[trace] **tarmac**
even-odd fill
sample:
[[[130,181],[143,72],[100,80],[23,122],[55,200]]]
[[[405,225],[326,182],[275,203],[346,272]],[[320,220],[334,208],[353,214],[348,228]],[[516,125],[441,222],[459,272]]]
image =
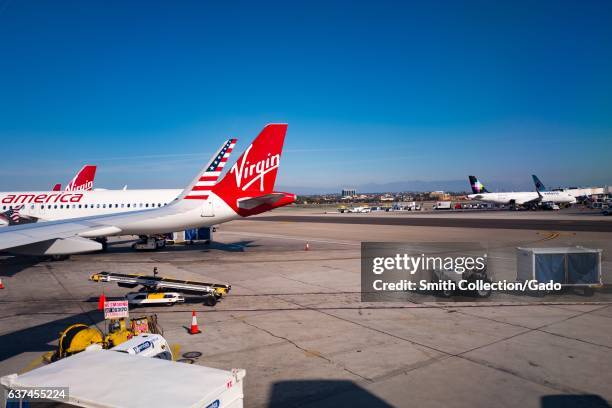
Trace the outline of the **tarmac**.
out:
[[[0,276],[7,288],[0,290],[0,375],[25,372],[40,365],[42,354],[54,348],[58,333],[72,323],[81,322],[104,328],[103,316],[96,310],[98,297],[103,290],[107,297],[122,296],[130,290],[87,280],[91,274],[103,271],[150,274],[155,266],[163,276],[232,284],[231,293],[213,308],[196,301],[170,307],[149,307],[132,310],[133,316],[155,312],[177,359],[216,368],[246,368],[245,407],[398,406],[451,407],[607,407],[612,398],[612,299],[607,285],[590,298],[575,294],[542,297],[493,296],[485,301],[459,296],[451,299],[423,296],[408,302],[360,302],[360,250],[362,241],[421,242],[486,242],[502,265],[499,273],[505,278],[512,277],[516,246],[557,246],[580,245],[604,249],[603,272],[607,280],[612,274],[610,231],[595,227],[590,230],[554,228],[539,229],[537,223],[530,229],[472,226],[450,226],[442,221],[436,226],[370,223],[305,222],[294,217],[327,217],[317,211],[288,209],[260,217],[220,225],[212,244],[179,245],[156,252],[133,252],[124,237],[114,241],[107,253],[72,256],[70,260],[58,262],[7,256],[0,258]],[[511,223],[556,219],[558,227],[569,221],[610,222],[594,213],[584,215],[565,212],[549,213],[502,212],[458,215],[456,219],[504,219]],[[447,219],[457,215],[428,213],[419,215],[346,215],[361,221],[368,218]],[[188,335],[192,309],[197,311],[202,335]],[[188,352],[203,353],[198,358]]]

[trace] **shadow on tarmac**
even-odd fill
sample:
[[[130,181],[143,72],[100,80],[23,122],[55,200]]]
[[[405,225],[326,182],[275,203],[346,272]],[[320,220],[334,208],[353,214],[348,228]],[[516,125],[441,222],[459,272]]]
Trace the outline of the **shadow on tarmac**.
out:
[[[25,352],[39,352],[43,353],[54,349],[54,347],[48,344],[58,339],[59,333],[71,325],[78,323],[83,323],[88,325],[97,324],[105,320],[102,312],[93,311],[89,312],[85,312],[34,326],[12,332],[6,334],[0,335],[0,362]]]
[[[17,256],[8,256],[5,258],[0,260],[1,269],[0,270],[0,277],[11,277],[25,269],[33,266],[42,261],[41,257]]]
[[[276,382],[272,386],[270,399],[268,407],[273,408],[307,406],[308,405],[320,407],[333,407],[348,406],[353,407],[384,408],[393,407],[391,405],[352,381],[344,380],[307,380],[285,381]]]
[[[585,395],[557,395],[543,396],[541,399],[541,408],[611,408],[607,401],[598,395],[587,394]]]
[[[194,243],[178,244],[168,245],[161,249],[157,250],[134,250],[131,246],[117,246],[115,242],[109,243],[108,250],[107,252],[99,252],[96,254],[106,253],[110,254],[115,253],[138,253],[140,252],[154,254],[159,251],[168,252],[186,252],[193,251],[208,252],[211,250],[217,250],[227,252],[243,252],[247,248],[253,248],[261,246],[259,245],[254,245],[252,240],[242,240],[229,243],[224,243],[213,241],[209,243],[194,241]],[[122,241],[118,244],[123,244],[127,242],[136,242],[134,241]]]

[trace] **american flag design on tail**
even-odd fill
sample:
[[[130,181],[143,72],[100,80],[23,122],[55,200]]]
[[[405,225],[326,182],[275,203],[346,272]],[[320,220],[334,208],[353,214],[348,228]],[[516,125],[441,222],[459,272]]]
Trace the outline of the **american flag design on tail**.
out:
[[[16,206],[18,207],[11,208],[2,214],[2,218],[5,218],[8,222],[9,218],[13,223],[18,223],[20,220],[20,216],[19,211],[21,210],[22,206]]]
[[[238,139],[229,139],[207,169],[200,175],[199,179],[192,189],[184,198],[194,200],[207,200],[212,188],[216,183]]]

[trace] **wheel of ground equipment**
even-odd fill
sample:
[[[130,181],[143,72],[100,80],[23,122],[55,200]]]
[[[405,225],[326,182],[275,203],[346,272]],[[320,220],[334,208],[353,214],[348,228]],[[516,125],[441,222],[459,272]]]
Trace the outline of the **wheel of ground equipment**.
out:
[[[210,306],[212,307],[216,305],[217,301],[216,297],[213,295],[209,295],[205,297],[204,303],[205,305]]]
[[[439,294],[441,297],[448,298],[452,297],[454,293],[454,291],[450,289],[441,289],[443,290],[439,291]]]
[[[595,292],[594,288],[588,286],[583,289],[583,296],[589,297],[593,296]]]
[[[196,359],[202,356],[202,353],[197,351],[192,351],[194,352],[186,352],[182,354],[183,359],[184,358],[191,359]]]
[[[479,289],[475,291],[477,297],[484,298],[490,297],[492,293],[492,291],[489,287],[488,289]],[[490,284],[492,282],[488,280],[483,280],[484,283],[486,283]]]

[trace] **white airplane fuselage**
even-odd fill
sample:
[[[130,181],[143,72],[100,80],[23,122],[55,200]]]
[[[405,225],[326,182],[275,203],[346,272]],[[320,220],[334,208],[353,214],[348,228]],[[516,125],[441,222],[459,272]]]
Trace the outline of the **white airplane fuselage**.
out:
[[[78,235],[88,238],[115,235],[129,235],[156,234],[194,228],[208,227],[242,217],[216,195],[212,192],[207,200],[203,200],[194,207],[190,204],[189,208],[181,202],[155,210],[155,216],[151,216],[147,210],[122,214],[107,215],[112,219],[113,227],[105,227]]]
[[[503,205],[523,205],[527,203],[550,202],[557,204],[572,204],[576,202],[576,198],[564,192],[556,191],[545,191],[540,193],[542,196],[541,201],[537,192],[510,192],[469,194],[468,198],[479,201]]]
[[[51,221],[110,214],[117,214],[163,207],[169,204],[181,193],[182,189],[151,189],[149,190],[102,190],[80,191],[58,191],[10,192],[0,193],[0,211],[5,211],[14,208],[19,208],[19,213],[22,217],[38,219],[40,221]]]
[[[158,190],[101,190],[66,192],[20,192],[0,194],[0,209],[6,210],[10,208],[21,207],[19,214],[25,217],[34,217],[42,221],[50,221],[67,220],[93,216],[111,217],[115,227],[96,230],[79,236],[93,238],[114,235],[131,235],[156,234],[210,226],[218,224],[242,217],[222,199],[211,192],[206,200],[182,200],[182,202],[173,202],[182,193],[180,189],[160,189]],[[157,210],[154,217],[148,214],[153,209]]]
[[[50,221],[65,220],[93,216],[105,216],[112,217],[116,227],[111,230],[103,228],[81,236],[92,238],[112,235],[151,234],[176,231],[189,228],[210,226],[241,217],[220,198],[213,193],[195,207],[187,210],[179,203],[173,206],[168,206],[181,193],[181,189],[161,189],[157,190],[102,190],[70,192],[25,192],[0,194],[0,208],[21,207],[20,214],[24,216],[36,217],[41,221]],[[160,209],[153,218],[146,213],[154,209]],[[143,214],[139,218],[135,213]]]

